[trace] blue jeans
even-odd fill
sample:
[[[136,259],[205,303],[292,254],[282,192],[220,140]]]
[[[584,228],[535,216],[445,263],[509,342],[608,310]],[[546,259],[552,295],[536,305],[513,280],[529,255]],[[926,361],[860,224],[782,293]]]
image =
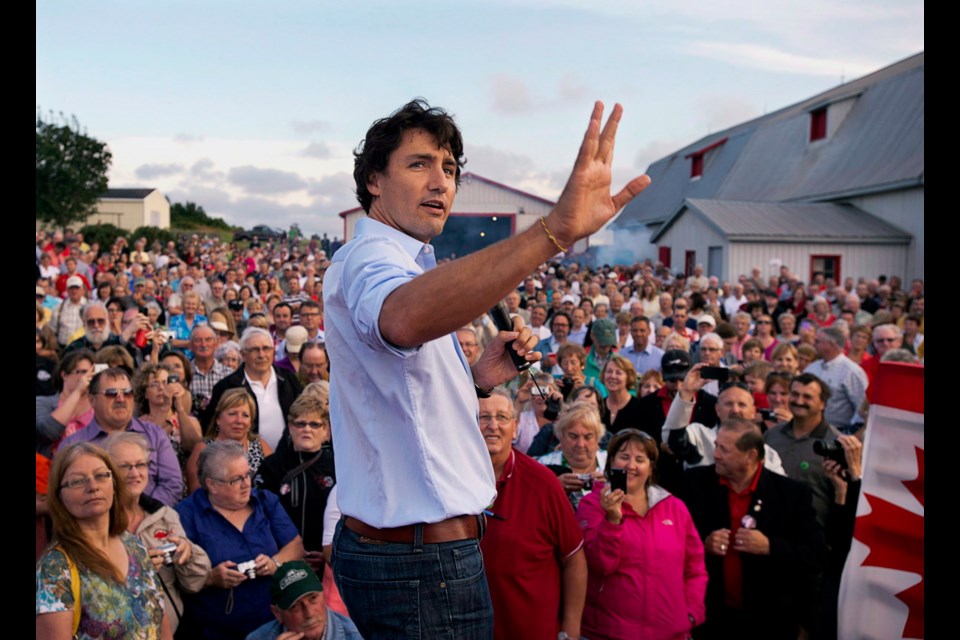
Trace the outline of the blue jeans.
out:
[[[437,544],[409,544],[372,541],[346,528],[342,518],[335,531],[331,564],[340,593],[353,621],[365,639],[391,638],[469,640],[490,640],[493,636],[493,611],[478,540],[466,540]]]

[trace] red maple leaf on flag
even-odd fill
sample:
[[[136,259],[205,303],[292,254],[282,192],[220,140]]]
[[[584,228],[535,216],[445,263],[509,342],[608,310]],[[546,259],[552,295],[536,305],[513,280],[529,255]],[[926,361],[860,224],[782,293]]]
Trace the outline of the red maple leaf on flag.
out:
[[[861,566],[869,566],[899,570],[918,574],[921,579],[919,583],[896,594],[897,598],[907,605],[909,612],[901,637],[924,638],[924,584],[923,580],[924,536],[924,518],[867,492],[863,497],[872,509],[868,515],[858,517],[855,532],[856,539],[869,547],[869,551]],[[915,446],[917,460],[918,476],[914,479],[901,482],[922,506],[924,502],[924,449]]]

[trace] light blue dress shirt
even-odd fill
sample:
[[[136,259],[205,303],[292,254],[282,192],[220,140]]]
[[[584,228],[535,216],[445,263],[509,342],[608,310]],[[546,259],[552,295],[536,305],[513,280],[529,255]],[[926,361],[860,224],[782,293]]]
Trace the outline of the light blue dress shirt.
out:
[[[478,402],[470,370],[453,333],[410,349],[392,345],[380,334],[379,319],[383,303],[392,292],[437,265],[432,247],[368,217],[357,222],[354,238],[336,252],[324,278],[324,301],[326,344],[331,364],[330,414],[335,453],[340,512],[379,528],[438,521],[465,514],[478,514],[495,500],[495,480],[484,440],[478,426]],[[420,305],[443,306],[445,300],[421,300]]]

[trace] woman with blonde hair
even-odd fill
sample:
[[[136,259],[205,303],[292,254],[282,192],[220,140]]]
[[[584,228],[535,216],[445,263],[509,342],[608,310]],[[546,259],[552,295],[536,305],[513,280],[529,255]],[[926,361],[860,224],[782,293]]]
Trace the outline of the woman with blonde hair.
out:
[[[557,475],[574,509],[593,486],[593,481],[603,479],[602,468],[606,461],[606,452],[601,450],[600,443],[606,432],[596,406],[590,402],[581,402],[568,406],[554,423],[554,433],[560,443],[560,448],[536,459]]]

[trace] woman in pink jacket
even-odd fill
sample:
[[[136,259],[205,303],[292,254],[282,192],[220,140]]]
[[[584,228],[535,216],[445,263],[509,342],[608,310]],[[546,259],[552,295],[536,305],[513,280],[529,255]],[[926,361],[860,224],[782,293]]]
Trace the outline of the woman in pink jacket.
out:
[[[681,501],[653,483],[659,444],[648,435],[636,429],[620,430],[610,442],[605,472],[608,479],[617,474],[626,475],[626,491],[599,483],[581,502],[576,513],[584,533],[589,572],[587,598],[582,620],[582,634],[592,640],[611,639],[687,639],[693,628],[704,621],[707,578],[703,545],[687,509]]]

